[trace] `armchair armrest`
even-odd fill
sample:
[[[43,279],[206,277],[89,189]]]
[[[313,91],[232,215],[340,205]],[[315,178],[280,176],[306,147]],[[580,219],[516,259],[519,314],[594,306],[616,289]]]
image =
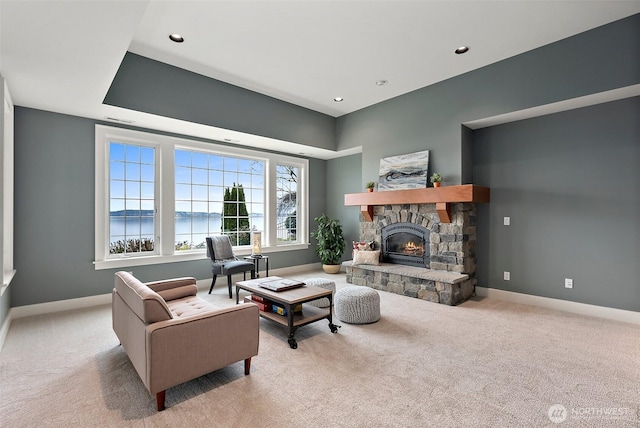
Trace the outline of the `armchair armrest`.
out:
[[[146,327],[147,384],[151,393],[156,393],[170,387],[206,374],[236,362],[248,359],[258,354],[259,336],[259,311],[256,305],[249,303],[220,309],[216,309],[203,313],[155,323]]]
[[[197,293],[196,279],[192,277],[181,277],[183,278],[178,278],[156,281],[145,283],[151,289],[156,292],[166,301],[173,300],[190,296],[195,296]]]

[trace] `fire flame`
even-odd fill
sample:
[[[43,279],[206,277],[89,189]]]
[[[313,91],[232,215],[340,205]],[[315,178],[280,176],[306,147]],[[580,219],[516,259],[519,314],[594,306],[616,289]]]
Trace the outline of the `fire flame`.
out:
[[[424,251],[424,247],[423,245],[419,245],[412,241],[409,241],[404,244],[402,248],[403,252],[415,254],[416,253],[423,253]]]

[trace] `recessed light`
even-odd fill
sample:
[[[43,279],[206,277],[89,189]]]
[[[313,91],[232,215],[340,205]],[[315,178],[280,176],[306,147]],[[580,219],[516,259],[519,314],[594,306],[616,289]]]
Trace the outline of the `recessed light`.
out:
[[[170,40],[174,41],[172,42],[180,43],[184,42],[184,38],[179,34],[175,33],[173,33],[169,35]]]
[[[387,84],[389,82],[386,80],[379,80],[375,82],[377,86],[382,86]]]
[[[334,100],[336,102],[342,102],[344,99],[341,97],[335,97]]]
[[[454,51],[457,54],[462,54],[466,53],[469,49],[470,48],[466,46],[462,46],[458,48]]]

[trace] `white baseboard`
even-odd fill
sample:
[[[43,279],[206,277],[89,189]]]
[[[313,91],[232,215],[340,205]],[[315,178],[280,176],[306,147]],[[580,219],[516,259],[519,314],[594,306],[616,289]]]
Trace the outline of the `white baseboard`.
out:
[[[13,319],[46,314],[89,307],[107,304],[111,303],[111,293],[105,294],[57,301],[38,304],[28,305],[15,307],[11,309],[13,315]]]
[[[10,308],[9,312],[0,330],[0,350],[1,350],[12,320],[33,316],[53,313],[107,304],[111,303],[111,293],[107,294],[50,302],[21,306]]]
[[[0,349],[1,351],[12,321],[14,319],[84,308],[101,305],[110,304],[112,297],[110,293],[100,295],[29,305],[22,306],[11,308],[0,329]],[[274,269],[270,269],[269,274],[272,276],[285,276],[314,270],[318,270],[322,267],[320,263],[303,265]],[[208,290],[211,283],[211,279],[200,279],[195,283],[199,290]],[[226,285],[226,277],[220,275],[215,283]],[[264,269],[260,272],[263,276],[266,273]]]
[[[111,293],[99,295],[37,304],[14,307],[10,311],[14,319],[32,316],[83,308],[111,303]],[[303,272],[307,272],[315,269],[319,270],[321,265],[318,263],[275,269],[270,269],[269,275],[285,276]],[[209,289],[211,283],[211,279],[199,279],[196,283],[199,290]],[[226,285],[226,276],[219,276],[216,282],[217,285],[222,284]],[[261,270],[260,274],[265,275],[265,271]]]
[[[488,297],[506,301],[551,309],[582,315],[592,316],[617,321],[640,325],[640,312],[631,311],[593,305],[551,298],[531,295],[496,289],[477,286],[475,289],[477,295],[481,297]]]

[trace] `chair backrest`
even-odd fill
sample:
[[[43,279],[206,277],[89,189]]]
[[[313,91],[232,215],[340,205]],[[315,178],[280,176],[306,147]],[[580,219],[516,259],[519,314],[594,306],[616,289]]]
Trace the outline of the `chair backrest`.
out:
[[[233,252],[231,243],[230,238],[226,235],[215,235],[210,237],[206,237],[207,247],[207,256],[213,261],[235,260],[236,258]]]
[[[114,287],[119,296],[134,313],[146,324],[173,319],[172,314],[165,301],[160,295],[129,273],[124,271],[120,271],[115,273],[115,283]]]

